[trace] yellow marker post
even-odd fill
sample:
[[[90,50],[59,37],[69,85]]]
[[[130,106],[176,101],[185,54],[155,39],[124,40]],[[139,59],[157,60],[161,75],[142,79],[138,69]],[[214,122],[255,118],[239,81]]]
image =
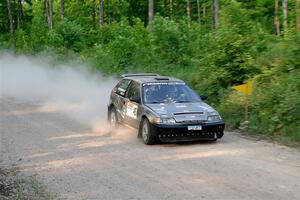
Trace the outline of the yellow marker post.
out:
[[[236,90],[244,94],[245,94],[245,119],[244,119],[246,123],[248,120],[248,96],[252,95],[253,86],[253,82],[252,81],[248,81],[247,83],[232,87]]]

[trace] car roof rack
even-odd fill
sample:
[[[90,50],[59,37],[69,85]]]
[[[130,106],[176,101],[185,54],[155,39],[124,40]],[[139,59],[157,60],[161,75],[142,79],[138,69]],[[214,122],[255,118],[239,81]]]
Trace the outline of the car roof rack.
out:
[[[138,73],[134,74],[122,74],[121,77],[123,78],[127,77],[131,77],[146,76],[159,76],[159,74],[153,73]]]
[[[169,77],[156,77],[153,79],[158,80],[170,80]]]

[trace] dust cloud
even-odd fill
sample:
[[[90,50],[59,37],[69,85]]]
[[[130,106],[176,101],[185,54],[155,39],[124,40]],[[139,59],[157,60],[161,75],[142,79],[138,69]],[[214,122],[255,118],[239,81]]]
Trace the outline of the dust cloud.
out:
[[[51,59],[37,56],[33,57],[27,56],[17,56],[10,54],[0,54],[0,98],[12,98],[17,101],[33,103],[40,106],[40,111],[47,112],[62,112],[96,129],[107,129],[106,119],[107,105],[111,89],[116,84],[117,80],[113,78],[105,78],[98,72],[91,72],[87,66],[81,64],[55,65],[51,64]]]

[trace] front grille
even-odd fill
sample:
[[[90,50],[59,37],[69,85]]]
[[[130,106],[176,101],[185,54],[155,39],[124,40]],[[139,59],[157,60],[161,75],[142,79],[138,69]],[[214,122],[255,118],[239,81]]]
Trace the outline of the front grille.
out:
[[[183,121],[178,121],[178,123],[191,124],[200,124],[204,122],[206,122],[206,120],[181,120]]]
[[[202,115],[205,113],[201,112],[187,112],[189,113],[185,112],[180,112],[182,113],[174,113],[175,117],[177,115],[193,115],[197,114]]]

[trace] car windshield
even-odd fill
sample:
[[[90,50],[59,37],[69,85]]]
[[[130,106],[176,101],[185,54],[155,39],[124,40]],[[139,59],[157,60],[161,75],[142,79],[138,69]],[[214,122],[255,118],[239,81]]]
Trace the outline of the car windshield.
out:
[[[179,103],[187,103],[200,102],[201,100],[199,96],[191,89],[186,85],[183,83],[148,83],[144,85],[143,86],[143,99],[145,104],[164,103],[172,103],[170,102]]]

